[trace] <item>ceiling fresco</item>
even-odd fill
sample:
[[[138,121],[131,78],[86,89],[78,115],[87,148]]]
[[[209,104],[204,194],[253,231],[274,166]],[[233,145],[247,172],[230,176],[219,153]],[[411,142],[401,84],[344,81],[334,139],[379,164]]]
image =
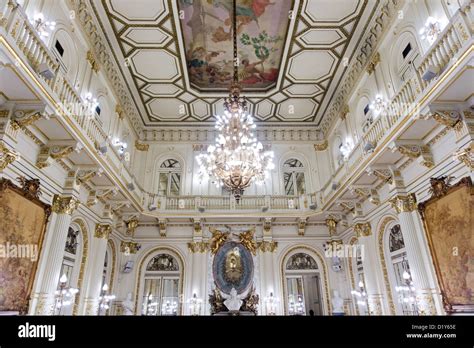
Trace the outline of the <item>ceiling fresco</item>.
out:
[[[229,0],[107,0],[97,1],[89,0],[87,4],[107,43],[137,111],[146,127],[187,126],[213,126],[215,116],[223,112],[223,100],[232,77],[232,43],[230,35]],[[258,122],[273,126],[320,126],[331,99],[348,68],[343,62],[352,59],[369,23],[374,17],[378,4],[377,0],[238,0],[238,54],[240,63],[239,76],[244,85],[244,95],[248,98],[249,110]]]
[[[182,14],[181,24],[188,75],[191,85],[199,91],[226,90],[232,82],[233,74],[232,2],[232,0],[207,0],[203,1],[179,0],[179,8]],[[236,5],[237,13],[237,45],[239,61],[239,79],[244,90],[267,90],[274,87],[279,75],[282,55],[288,27],[292,1],[248,0],[239,0]]]

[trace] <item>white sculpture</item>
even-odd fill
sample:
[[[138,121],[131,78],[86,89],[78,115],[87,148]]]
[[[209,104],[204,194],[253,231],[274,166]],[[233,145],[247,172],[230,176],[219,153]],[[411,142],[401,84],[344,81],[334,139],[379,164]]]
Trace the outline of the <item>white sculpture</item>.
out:
[[[340,315],[340,314],[344,314],[344,310],[343,305],[344,305],[344,301],[340,296],[338,291],[334,289],[333,293],[332,304],[333,310],[333,314]]]
[[[243,302],[240,297],[239,297],[235,288],[232,288],[229,295],[223,293],[222,295],[226,300],[224,301],[224,305],[226,306],[229,311],[239,311],[241,307]]]
[[[133,315],[134,309],[134,304],[132,300],[132,294],[130,293],[128,293],[127,298],[122,302],[123,314],[123,315],[128,316],[129,316]]]

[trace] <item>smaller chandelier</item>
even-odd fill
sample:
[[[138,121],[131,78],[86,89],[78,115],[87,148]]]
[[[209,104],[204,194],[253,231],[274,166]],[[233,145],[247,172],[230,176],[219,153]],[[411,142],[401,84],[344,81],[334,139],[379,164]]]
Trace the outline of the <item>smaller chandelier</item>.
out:
[[[420,30],[419,34],[421,35],[421,39],[426,40],[431,44],[436,40],[441,31],[440,24],[436,19],[432,17],[428,17],[426,21],[425,26]]]

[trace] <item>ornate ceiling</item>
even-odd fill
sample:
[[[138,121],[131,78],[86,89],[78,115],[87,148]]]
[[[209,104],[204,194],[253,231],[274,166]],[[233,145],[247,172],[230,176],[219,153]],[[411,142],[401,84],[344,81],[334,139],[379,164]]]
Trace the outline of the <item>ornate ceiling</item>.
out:
[[[231,63],[232,44],[229,37],[229,12],[230,0],[102,0],[101,2],[89,1],[90,12],[105,38],[137,111],[145,126],[172,126],[209,125],[213,123],[213,115],[222,112],[222,99],[226,94]],[[244,95],[248,97],[251,111],[257,119],[265,124],[283,126],[296,125],[319,126],[339,85],[358,46],[369,22],[373,19],[377,0],[296,0],[292,1],[238,0],[240,77],[244,82]]]

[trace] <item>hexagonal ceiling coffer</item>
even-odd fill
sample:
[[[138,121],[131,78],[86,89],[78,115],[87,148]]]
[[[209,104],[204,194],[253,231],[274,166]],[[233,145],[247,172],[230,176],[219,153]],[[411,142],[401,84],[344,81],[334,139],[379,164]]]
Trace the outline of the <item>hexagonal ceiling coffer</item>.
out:
[[[128,28],[121,37],[121,39],[129,44],[133,47],[140,47],[161,48],[165,46],[172,38],[172,37],[160,29],[158,28]]]
[[[182,120],[189,117],[189,112],[187,104],[175,98],[156,98],[151,100],[147,105],[150,115],[159,120],[165,121]]]
[[[287,121],[303,121],[313,116],[318,106],[317,103],[310,99],[299,99],[291,98],[286,100],[278,105],[277,114],[282,120]]]
[[[124,0],[110,0],[111,13],[112,13],[126,22],[135,21],[148,21],[159,22],[168,12],[165,0],[140,0],[139,7],[136,1]]]
[[[196,100],[190,104],[190,108],[193,116],[197,117],[201,120],[203,120],[211,116],[211,109],[209,104],[202,100],[198,99],[199,100]]]
[[[355,18],[364,4],[363,0],[354,1],[350,0],[320,0],[316,1],[306,1],[302,12],[311,24],[315,26],[319,26],[339,24]]]
[[[309,82],[316,83],[325,79],[331,75],[336,65],[336,57],[329,51],[321,51],[303,51],[294,56],[290,59],[288,73],[288,78],[294,82]]]
[[[275,103],[272,102],[266,99],[261,101],[255,105],[255,117],[256,117],[261,120],[264,120],[272,116],[274,112],[275,108]]]
[[[177,58],[166,51],[162,50],[138,50],[135,54],[131,56],[131,67],[134,73],[146,81],[151,82],[172,82],[180,77]]]
[[[339,29],[332,29],[314,28],[307,31],[302,35],[298,37],[298,41],[306,48],[331,48],[336,46],[342,43],[346,38]]]
[[[161,84],[149,84],[145,86],[142,90],[143,93],[153,97],[174,97],[182,93],[182,89],[177,86],[173,84],[165,83]]]
[[[290,97],[314,97],[320,94],[324,93],[324,92],[318,85],[312,84],[294,84],[284,90],[283,92]]]

